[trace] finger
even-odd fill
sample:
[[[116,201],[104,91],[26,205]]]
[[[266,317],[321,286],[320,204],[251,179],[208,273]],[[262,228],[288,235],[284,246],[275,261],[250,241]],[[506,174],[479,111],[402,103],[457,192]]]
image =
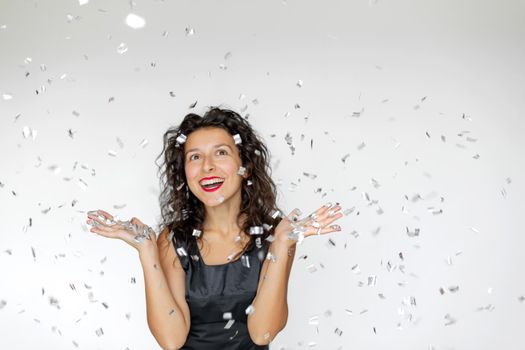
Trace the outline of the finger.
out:
[[[114,229],[112,230],[123,228],[118,223],[114,224],[108,224],[105,220],[102,220],[100,216],[94,216],[88,215],[89,220],[87,220],[87,224],[92,225],[99,228],[108,229]]]
[[[338,219],[342,217],[342,213],[340,213],[341,207],[338,205],[327,210],[326,206],[322,207],[317,211],[313,213],[307,217],[304,224],[308,226],[313,226],[317,228],[319,227],[317,223],[318,223],[322,226],[325,226]]]
[[[321,227],[315,230],[309,230],[303,234],[306,237],[314,235],[321,235],[330,233],[334,232],[338,232],[341,231],[341,227],[338,225],[332,225],[325,227]]]
[[[97,212],[103,215],[106,219],[113,221],[113,219],[114,219],[112,215],[107,212],[103,210],[98,209],[100,210],[96,210],[99,211]]]

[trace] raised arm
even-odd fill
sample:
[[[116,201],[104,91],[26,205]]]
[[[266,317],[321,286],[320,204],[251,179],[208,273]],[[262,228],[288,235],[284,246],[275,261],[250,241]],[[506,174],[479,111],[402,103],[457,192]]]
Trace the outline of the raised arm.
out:
[[[257,293],[252,303],[254,312],[248,316],[248,328],[252,341],[259,345],[269,344],[286,325],[288,316],[287,294],[289,277],[295,254],[296,240],[290,238],[289,234],[293,231],[295,235],[299,235],[299,241],[308,236],[324,234],[342,230],[338,225],[327,226],[342,216],[338,211],[342,208],[338,205],[334,206],[327,204],[302,220],[298,220],[295,209],[289,216],[284,218],[275,229],[274,235],[275,239],[270,245],[268,255],[262,266]]]
[[[162,349],[173,350],[181,348],[186,341],[190,326],[190,317],[189,308],[185,298],[185,273],[175,252],[173,245],[168,239],[168,230],[164,229],[157,239],[155,232],[135,218],[125,222],[120,221],[116,222],[111,215],[103,210],[88,212],[88,224],[93,225],[90,231],[109,238],[120,239],[132,246],[138,251],[144,276],[148,327]]]

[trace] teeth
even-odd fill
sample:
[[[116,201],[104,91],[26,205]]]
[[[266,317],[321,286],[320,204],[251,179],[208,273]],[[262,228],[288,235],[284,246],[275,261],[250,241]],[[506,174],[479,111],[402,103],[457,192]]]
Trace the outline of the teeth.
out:
[[[220,179],[215,179],[211,180],[206,180],[201,182],[202,187],[203,186],[207,185],[216,184],[224,182],[224,180]]]

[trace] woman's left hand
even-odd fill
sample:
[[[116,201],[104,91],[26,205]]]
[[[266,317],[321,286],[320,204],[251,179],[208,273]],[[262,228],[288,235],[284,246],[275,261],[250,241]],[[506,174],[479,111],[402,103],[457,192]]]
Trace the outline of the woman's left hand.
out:
[[[282,219],[275,229],[274,233],[275,241],[285,243],[290,247],[301,241],[306,237],[314,235],[318,235],[341,231],[341,227],[338,225],[332,225],[332,223],[342,217],[344,215],[340,212],[341,208],[338,202],[334,207],[331,203],[328,203],[303,219],[299,219],[300,210],[296,208],[287,216]]]

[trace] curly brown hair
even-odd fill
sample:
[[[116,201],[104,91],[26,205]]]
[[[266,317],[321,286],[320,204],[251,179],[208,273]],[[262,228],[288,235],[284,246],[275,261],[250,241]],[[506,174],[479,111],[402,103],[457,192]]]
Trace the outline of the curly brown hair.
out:
[[[251,235],[246,247],[233,258],[234,260],[241,254],[254,248],[257,236],[263,241],[273,234],[275,227],[281,220],[276,211],[283,212],[276,206],[277,188],[270,176],[271,170],[269,163],[270,154],[266,146],[247,120],[234,111],[217,107],[212,107],[202,116],[192,113],[186,115],[179,126],[170,128],[163,135],[163,149],[157,160],[164,155],[163,160],[158,169],[161,191],[159,198],[161,210],[161,221],[158,225],[159,230],[164,227],[172,233],[177,241],[185,242],[189,254],[197,254],[197,240],[202,239],[192,235],[194,229],[202,230],[205,212],[203,203],[189,191],[185,174],[185,160],[183,146],[177,143],[177,138],[181,135],[188,136],[197,129],[214,127],[224,129],[231,135],[239,134],[242,140],[237,146],[242,164],[250,176],[242,181],[241,209],[237,218],[238,223],[242,215],[246,213],[246,219],[240,228],[245,232],[250,232],[249,228],[253,226],[264,226],[264,231],[262,235]]]

